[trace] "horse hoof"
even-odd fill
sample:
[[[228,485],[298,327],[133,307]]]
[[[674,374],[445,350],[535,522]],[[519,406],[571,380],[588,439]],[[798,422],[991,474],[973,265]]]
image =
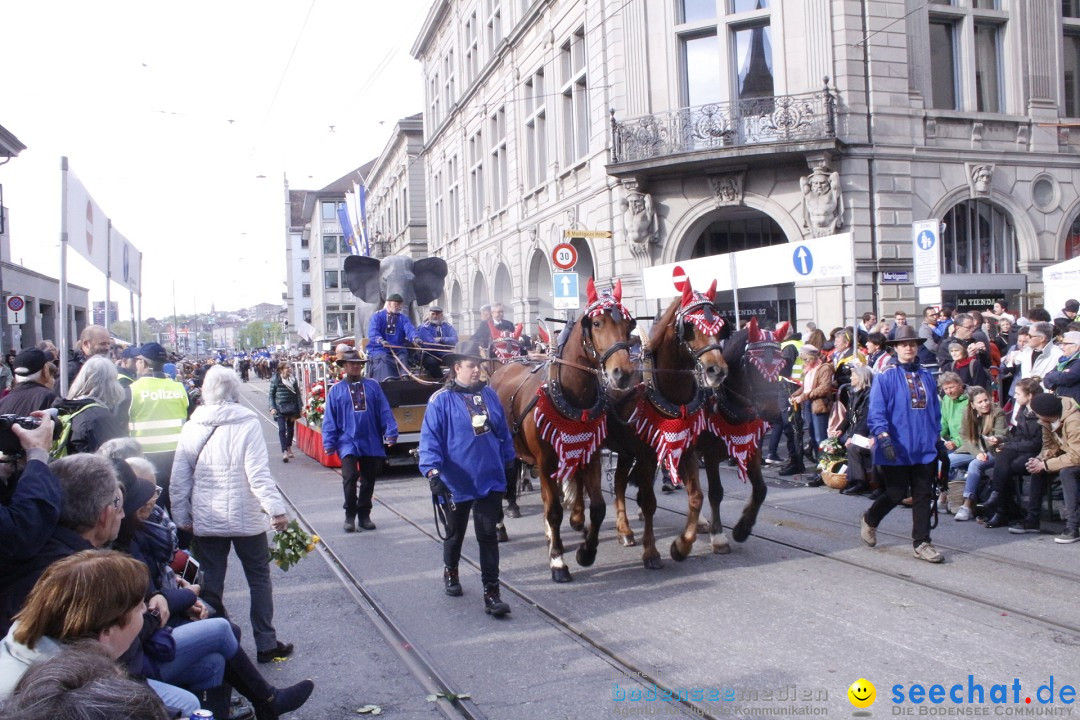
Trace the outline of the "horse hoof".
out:
[[[737,542],[745,542],[749,537],[751,533],[752,525],[746,525],[740,521],[732,530],[732,538]]]
[[[624,547],[632,547],[636,545],[636,540],[633,534],[627,535],[619,535],[619,541],[620,545]]]
[[[717,536],[713,536],[711,540],[712,552],[715,554],[729,554],[731,551],[731,547],[725,534],[721,534]]]
[[[590,551],[583,546],[576,551],[576,559],[578,564],[583,567],[590,567],[595,561],[597,553],[595,549]]]
[[[578,522],[571,521],[570,524],[571,529],[578,532],[584,532],[584,521]]]
[[[556,583],[564,583],[571,582],[572,578],[568,568],[564,567],[558,568],[551,568],[552,580]]]
[[[662,561],[658,555],[643,557],[643,564],[646,569],[652,570],[663,569]]]
[[[679,550],[677,541],[673,541],[670,548],[670,554],[673,560],[680,562],[684,561],[688,555]]]

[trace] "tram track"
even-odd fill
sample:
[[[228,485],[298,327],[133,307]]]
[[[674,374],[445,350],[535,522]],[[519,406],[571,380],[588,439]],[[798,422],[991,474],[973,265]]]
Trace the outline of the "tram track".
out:
[[[883,568],[841,557],[762,533],[757,529],[761,524],[757,525],[750,536],[778,546],[828,560],[925,589],[945,594],[964,601],[977,604],[1000,613],[1006,613],[1038,623],[1044,626],[1080,636],[1080,625],[1051,620],[1019,607],[994,601],[974,594],[933,584],[904,574],[897,574]],[[991,562],[999,562],[1021,569],[1050,574],[1069,581],[1080,582],[1080,575],[1038,565],[1034,566],[978,552],[939,543],[934,543],[940,547]],[[809,511],[795,510],[774,504],[762,505],[776,511],[823,521],[857,530],[859,526],[853,523]],[[686,519],[687,512],[657,504],[658,509]],[[890,533],[879,531],[879,535],[886,535],[907,542],[908,538]],[[605,494],[613,494],[605,488]],[[732,528],[725,526],[725,531]]]
[[[439,695],[438,706],[445,717],[473,720],[486,720],[487,716],[470,698],[461,696],[449,677],[393,618],[388,608],[366,584],[352,572],[346,563],[324,537],[317,548],[335,576],[418,682],[430,694]],[[679,691],[658,679],[653,672],[628,659],[583,629],[561,617],[559,613],[516,584],[500,578],[500,585],[522,601],[562,635],[571,639],[589,653],[605,662],[631,682],[662,692],[668,692],[672,698],[669,708],[678,710],[682,717],[720,719],[711,708],[688,699],[679,699]],[[435,543],[442,544],[437,535],[419,524],[408,513],[376,496],[375,502],[415,530]],[[318,533],[317,529],[284,490],[278,487],[299,523],[308,533]],[[244,397],[245,403],[276,430],[276,423]],[[479,562],[463,551],[460,561],[479,571]],[[327,468],[328,473],[339,474],[334,470]]]

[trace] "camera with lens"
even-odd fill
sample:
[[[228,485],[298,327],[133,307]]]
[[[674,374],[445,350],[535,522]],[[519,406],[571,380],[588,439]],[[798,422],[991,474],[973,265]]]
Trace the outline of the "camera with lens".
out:
[[[9,456],[23,455],[23,449],[19,439],[15,434],[12,428],[17,425],[29,430],[39,427],[41,422],[39,418],[28,416],[21,416],[14,414],[0,414],[0,453]],[[61,429],[60,423],[54,423],[54,440],[58,439]]]

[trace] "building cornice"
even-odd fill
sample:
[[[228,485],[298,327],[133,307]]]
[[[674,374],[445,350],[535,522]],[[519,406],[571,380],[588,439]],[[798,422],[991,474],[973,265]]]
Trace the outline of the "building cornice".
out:
[[[418,61],[425,52],[437,29],[441,26],[443,17],[450,9],[452,0],[435,0],[426,17],[419,34],[410,51],[411,56]]]
[[[0,156],[7,157],[14,157],[18,156],[20,152],[28,148],[12,133],[2,126],[0,126]]]

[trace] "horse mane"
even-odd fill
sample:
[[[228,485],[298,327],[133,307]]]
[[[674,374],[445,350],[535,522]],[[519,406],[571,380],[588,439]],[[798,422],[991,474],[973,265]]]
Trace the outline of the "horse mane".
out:
[[[669,306],[658,318],[650,329],[649,336],[650,347],[657,347],[663,338],[665,333],[669,331],[674,332],[674,319],[681,305],[680,299],[676,299]]]

